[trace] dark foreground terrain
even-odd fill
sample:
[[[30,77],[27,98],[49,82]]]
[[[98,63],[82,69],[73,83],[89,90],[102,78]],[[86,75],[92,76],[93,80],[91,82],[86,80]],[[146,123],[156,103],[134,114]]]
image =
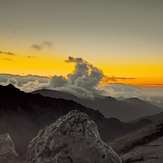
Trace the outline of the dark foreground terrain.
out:
[[[115,118],[105,118],[103,114],[102,114],[97,110],[91,109],[83,106],[73,101],[69,100],[59,99],[41,96],[40,94],[32,94],[23,92],[11,85],[7,86],[0,86],[0,134],[8,133],[11,137],[15,145],[16,150],[19,155],[24,157],[27,151],[27,147],[30,141],[37,135],[38,131],[52,123],[56,121],[59,117],[64,115],[68,113],[68,112],[72,110],[76,110],[87,113],[91,118],[97,124],[99,132],[103,141],[108,142],[112,141],[112,140],[122,136],[133,132],[139,129],[152,123],[150,120],[142,120],[138,122],[134,123],[125,123]]]
[[[151,125],[133,133],[116,140],[109,144],[113,147],[113,148],[120,156],[122,160],[123,163],[133,163],[137,162],[146,163],[162,163],[163,157],[163,121]]]
[[[163,136],[159,138],[155,140],[154,140],[151,142],[141,146],[139,146],[133,149],[127,153],[122,155],[121,154],[121,158],[123,162],[124,163],[162,163],[163,161]]]
[[[86,113],[80,112],[76,110],[72,110],[67,114],[57,119],[57,121],[53,123],[41,130],[39,132],[36,137],[31,140],[29,144],[28,149],[26,156],[24,160],[18,155],[15,149],[14,144],[9,134],[0,135],[0,163],[98,163],[96,162],[105,163],[121,163],[121,160],[114,150],[104,142],[102,141],[98,131],[97,125],[95,123]]]
[[[159,162],[162,158],[162,142],[163,130],[162,113],[147,117],[142,118],[129,123],[125,123],[115,118],[107,118],[97,110],[96,110],[82,106],[82,105],[70,100],[59,99],[47,97],[44,97],[39,94],[35,94],[25,93],[17,89],[11,85],[7,86],[0,86],[0,135],[7,133],[9,134],[14,144],[14,151],[19,155],[4,153],[0,157],[0,163],[21,163],[26,157],[26,155],[30,141],[37,135],[40,130],[54,122],[61,116],[66,115],[69,111],[73,110],[77,110],[84,113],[88,114],[91,119],[94,120],[97,125],[99,133],[103,141],[109,144],[118,154],[121,158],[124,163],[137,162],[141,161],[145,163],[155,161],[154,163]],[[0,150],[4,151],[4,148],[1,148]],[[158,118],[160,122],[156,122]]]

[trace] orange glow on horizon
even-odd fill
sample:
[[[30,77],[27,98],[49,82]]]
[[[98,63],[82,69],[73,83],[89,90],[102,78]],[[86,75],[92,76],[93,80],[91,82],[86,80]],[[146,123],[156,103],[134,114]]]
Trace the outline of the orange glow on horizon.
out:
[[[42,52],[38,54],[35,52],[30,53],[30,56],[27,52],[23,55],[20,55],[20,51],[19,54],[15,53],[17,55],[13,56],[2,54],[1,53],[0,60],[0,73],[7,74],[13,74],[17,75],[24,76],[31,74],[31,75],[46,76],[51,79],[54,75],[60,76],[61,75],[66,77],[68,74],[73,72],[74,68],[74,64],[68,64],[63,61],[67,58],[64,58],[65,53],[61,58],[59,54],[58,55],[46,54]],[[106,61],[102,63],[99,61],[98,63],[98,58],[93,58],[92,62],[93,62],[95,67],[101,69],[106,76],[101,80],[100,84],[113,83],[118,83],[129,84],[139,86],[163,86],[163,75],[161,71],[162,69],[163,71],[163,65],[161,61],[144,63],[127,61],[125,62],[112,62]]]
[[[101,79],[100,84],[125,84],[129,85],[142,86],[154,86],[163,87],[163,77],[161,78],[129,78],[113,77],[115,76],[111,77],[108,77],[104,76],[102,80]]]

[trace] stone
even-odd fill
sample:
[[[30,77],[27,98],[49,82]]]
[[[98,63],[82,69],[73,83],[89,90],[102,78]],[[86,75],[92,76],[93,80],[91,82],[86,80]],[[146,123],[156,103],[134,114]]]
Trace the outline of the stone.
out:
[[[9,134],[5,133],[7,134],[4,134],[0,135],[0,163],[22,163],[15,149],[14,143],[13,142]]]
[[[29,145],[26,159],[25,163],[121,163],[119,156],[114,152],[112,148],[102,141],[100,136],[98,132],[98,129],[94,121],[85,113],[80,112],[75,110],[73,110],[66,115],[61,117],[54,123],[43,129],[39,131],[38,135],[31,141]]]
[[[18,155],[15,150],[14,144],[9,134],[5,133],[7,134],[0,135],[0,155],[8,154],[12,154],[16,156],[18,156]]]

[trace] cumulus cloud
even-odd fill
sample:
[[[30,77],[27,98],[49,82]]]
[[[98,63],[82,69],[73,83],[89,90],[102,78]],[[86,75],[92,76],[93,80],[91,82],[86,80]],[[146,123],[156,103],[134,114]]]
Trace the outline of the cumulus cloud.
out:
[[[33,44],[31,47],[36,50],[42,50],[44,48],[51,48],[53,45],[53,43],[48,41],[44,41],[43,43],[37,44]]]
[[[115,83],[120,81],[127,80],[135,80],[135,78],[113,77],[115,76],[109,77],[105,75],[104,75],[102,71],[86,61],[84,59],[80,58],[75,58],[70,56],[67,60],[64,61],[67,63],[75,63],[75,68],[73,72],[67,75],[67,78],[60,76],[61,77],[55,76],[50,80],[50,83],[49,88],[51,89],[55,89],[55,90],[67,92],[82,98],[93,98],[97,95],[110,96],[120,99],[123,99],[132,97],[136,97],[140,98],[144,100],[152,98],[154,94],[158,94],[160,96],[159,97],[163,96],[163,88],[161,87],[154,92],[154,89],[149,89],[152,87],[142,87],[117,83]],[[115,84],[110,84],[110,82],[112,82]]]
[[[71,73],[67,75],[67,78],[65,78],[61,76],[55,76],[51,79],[49,87],[50,87],[53,89],[68,92],[82,98],[93,98],[95,94],[97,94],[100,92],[96,88],[103,77],[103,72],[99,69],[95,67],[94,66],[83,59],[81,58],[74,58],[70,56],[65,62],[68,63],[75,63],[75,70]]]
[[[69,63],[73,63],[75,64],[75,68],[73,72],[67,75],[67,77],[59,76],[54,75],[51,79],[47,78],[48,77],[32,76],[33,75],[24,76],[5,74],[1,74],[0,77],[0,84],[3,85],[12,84],[18,88],[22,89],[20,90],[28,91],[28,92],[43,88],[58,90],[70,93],[76,96],[83,98],[94,98],[95,94],[100,94],[101,90],[97,89],[98,85],[99,85],[100,81],[103,77],[104,76],[102,71],[94,66],[83,59],[82,58],[78,58],[68,57],[68,59],[64,62]]]
[[[66,78],[62,76],[54,76],[50,81],[49,87],[53,89],[53,88],[65,86],[68,82]]]
[[[81,98],[89,98],[93,99],[95,97],[100,95],[105,96],[111,96],[119,99],[123,99],[133,97],[137,97],[141,99],[150,101],[151,100],[158,100],[159,103],[162,99],[163,95],[163,87],[140,87],[136,86],[117,83],[120,80],[128,80],[126,79],[134,80],[134,78],[113,77],[109,77],[105,76],[101,70],[86,61],[82,58],[80,58],[68,57],[68,59],[64,61],[69,64],[71,64],[71,63],[75,65],[74,71],[66,76],[67,77],[61,76],[57,76],[55,75],[51,78],[46,77],[42,76],[31,75],[23,76],[7,74],[0,74],[0,84],[3,85],[13,84],[16,87],[22,90],[27,92],[31,92],[36,90],[46,88],[44,89],[49,89],[61,91],[73,94],[74,95]],[[110,81],[114,83],[115,84],[109,84]],[[103,80],[103,84],[101,84],[102,82]]]

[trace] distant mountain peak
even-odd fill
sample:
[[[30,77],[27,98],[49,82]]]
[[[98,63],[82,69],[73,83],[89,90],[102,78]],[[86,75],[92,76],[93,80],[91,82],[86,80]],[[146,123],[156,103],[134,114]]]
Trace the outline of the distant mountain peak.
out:
[[[4,86],[0,85],[0,89],[7,89],[5,88],[12,90],[17,90],[21,91],[13,85],[11,84]]]
[[[12,96],[18,94],[22,92],[23,91],[21,91],[13,85],[12,84],[8,84],[10,85],[4,86],[0,85],[0,95],[1,97],[9,95],[11,96],[12,94]]]

